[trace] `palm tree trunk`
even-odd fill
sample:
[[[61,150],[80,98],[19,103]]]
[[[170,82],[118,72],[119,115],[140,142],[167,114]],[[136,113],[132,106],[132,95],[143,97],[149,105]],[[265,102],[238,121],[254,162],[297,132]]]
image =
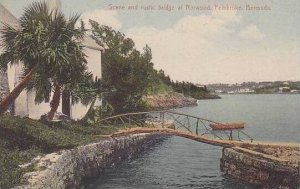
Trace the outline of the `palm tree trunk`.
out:
[[[56,84],[55,87],[54,94],[52,100],[50,104],[51,108],[50,112],[48,114],[48,120],[53,120],[55,113],[57,110],[60,103],[61,91],[60,86]]]
[[[71,104],[70,91],[66,90],[63,90],[62,93],[62,113],[66,115],[70,118],[71,114],[70,116],[71,110]]]
[[[13,90],[13,91],[9,93],[9,95],[4,98],[0,103],[0,114],[2,114],[7,111],[10,106],[16,99],[20,94],[26,86],[30,80],[34,72],[34,69],[31,69],[30,71],[22,80]]]

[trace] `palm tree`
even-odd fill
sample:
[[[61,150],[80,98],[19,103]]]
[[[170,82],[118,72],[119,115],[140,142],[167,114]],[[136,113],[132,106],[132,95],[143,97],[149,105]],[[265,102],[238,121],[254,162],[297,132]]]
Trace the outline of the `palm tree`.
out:
[[[79,28],[76,28],[75,25],[79,18],[79,15],[72,16],[68,21],[65,17],[64,14],[58,11],[52,12],[52,19],[48,29],[49,31],[48,37],[50,42],[49,47],[45,50],[45,54],[48,59],[44,64],[40,66],[39,74],[47,78],[52,85],[52,89],[54,93],[51,103],[51,109],[48,115],[48,119],[52,120],[57,109],[60,103],[60,98],[62,91],[66,90],[70,90],[74,88],[77,84],[77,83],[82,81],[86,74],[87,70],[86,62],[85,55],[82,50],[82,46],[81,42],[84,36],[85,31],[83,27]]]
[[[67,20],[62,12],[58,11],[54,11],[50,12],[45,2],[43,3],[34,3],[25,9],[23,16],[19,20],[19,28],[15,28],[6,24],[2,30],[1,45],[4,49],[4,53],[0,57],[0,68],[5,70],[8,64],[14,64],[19,61],[24,62],[24,78],[4,100],[0,102],[0,114],[6,111],[11,103],[15,100],[22,91],[28,84],[31,79],[35,78],[31,87],[36,88],[36,101],[40,102],[42,99],[47,98],[52,90],[54,93],[51,103],[51,109],[48,115],[48,119],[52,120],[60,102],[60,97],[61,91],[70,88],[76,84],[86,72],[86,59],[81,47],[81,40],[83,39],[85,31],[83,25],[79,28],[74,27],[79,18],[79,15],[74,15]]]
[[[19,26],[15,27],[5,24],[1,32],[1,41],[0,45],[4,48],[4,52],[0,55],[0,69],[6,70],[8,64],[17,64],[21,60],[24,64],[25,71],[24,72],[24,77],[18,85],[13,89],[11,93],[0,102],[0,114],[5,112],[9,107],[12,102],[16,99],[26,86],[35,72],[38,66],[43,63],[44,59],[42,52],[43,52],[45,39],[47,36],[47,28],[50,22],[51,18],[49,12],[45,3],[33,3],[32,5],[25,9],[25,11],[21,18],[18,21]]]

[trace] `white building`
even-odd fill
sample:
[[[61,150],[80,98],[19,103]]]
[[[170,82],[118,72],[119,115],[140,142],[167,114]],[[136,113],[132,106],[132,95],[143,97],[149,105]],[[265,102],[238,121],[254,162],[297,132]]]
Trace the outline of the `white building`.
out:
[[[23,117],[27,116],[34,119],[40,119],[41,115],[45,114],[50,111],[50,102],[43,102],[40,104],[35,104],[35,92],[33,91],[29,92],[24,90],[19,96],[16,100],[13,106],[14,111],[15,115]],[[93,77],[101,78],[101,53],[103,49],[90,37],[86,37],[83,43],[85,47],[84,49],[87,56],[87,62],[88,70],[95,76]],[[9,89],[11,92],[20,80],[23,68],[22,62],[19,62],[17,65],[9,67],[7,71],[7,80],[6,78],[6,74],[0,73],[1,80],[0,84],[5,85],[4,81],[8,83]],[[67,98],[67,107],[65,103],[63,111],[62,104],[62,100],[57,112],[61,112],[70,116],[70,118],[77,120],[83,117],[87,112],[90,106],[85,106],[80,103],[75,104],[71,104],[70,98]],[[3,28],[2,23],[7,23],[16,27],[17,27],[17,20],[0,2],[0,28]],[[61,4],[59,0],[48,0],[51,9],[59,9]],[[66,98],[64,98],[64,102],[66,102]],[[1,48],[0,51],[1,54]]]
[[[294,89],[289,92],[294,93],[295,93],[299,94],[300,92],[300,90],[299,90]]]
[[[216,93],[223,93],[224,91],[219,89],[214,91]]]
[[[278,90],[279,93],[290,92],[290,87],[279,87]]]
[[[256,92],[252,89],[248,88],[242,88],[238,90],[238,93],[254,93]]]

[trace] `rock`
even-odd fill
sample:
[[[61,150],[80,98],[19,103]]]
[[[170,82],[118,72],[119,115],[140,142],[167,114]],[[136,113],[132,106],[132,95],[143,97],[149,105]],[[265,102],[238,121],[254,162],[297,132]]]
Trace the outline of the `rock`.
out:
[[[26,163],[26,164],[19,165],[19,167],[23,169],[28,167],[33,164],[31,163],[31,161],[30,163]]]
[[[168,93],[166,94],[149,95],[144,97],[144,98],[148,106],[152,109],[166,109],[178,107],[193,106],[197,105],[197,100],[193,98],[185,97],[183,94],[179,93]]]

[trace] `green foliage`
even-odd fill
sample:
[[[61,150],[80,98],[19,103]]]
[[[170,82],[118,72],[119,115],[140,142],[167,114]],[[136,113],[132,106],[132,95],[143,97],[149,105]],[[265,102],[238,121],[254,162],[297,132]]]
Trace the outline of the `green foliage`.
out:
[[[110,104],[113,108],[115,114],[126,112],[141,111],[146,110],[146,105],[142,98],[146,92],[151,80],[152,73],[154,73],[153,64],[151,61],[152,57],[151,50],[147,45],[142,53],[135,49],[134,42],[123,34],[107,26],[103,26],[94,21],[90,21],[92,28],[92,33],[98,44],[106,49],[102,56],[102,84],[104,90],[109,92],[104,95],[104,103]]]
[[[33,158],[40,154],[53,152],[62,149],[66,149],[96,141],[99,139],[99,135],[105,135],[114,133],[121,127],[119,126],[85,125],[74,122],[46,123],[48,124],[26,118],[22,118],[2,115],[4,116],[0,116],[0,188],[8,188],[20,184],[23,174],[28,171],[32,171],[33,167],[25,169],[20,168],[19,165],[27,163]]]
[[[94,102],[93,102],[88,112],[85,116],[81,121],[82,123],[87,124],[95,124],[99,123],[99,121],[105,117],[107,117],[112,116],[112,115],[114,111],[113,107],[109,104],[107,103],[102,106],[94,107]]]
[[[260,94],[270,94],[278,92],[278,88],[276,87],[277,88],[273,87],[264,87],[262,88],[257,88],[255,89],[255,93]]]
[[[14,64],[21,60],[24,64],[24,76],[31,70],[35,71],[30,83],[26,86],[28,90],[36,89],[36,103],[40,103],[45,100],[49,100],[49,96],[55,85],[60,87],[62,91],[69,91],[73,96],[73,102],[77,102],[80,98],[86,105],[95,95],[92,93],[82,93],[82,88],[91,88],[93,85],[93,77],[87,71],[87,65],[86,56],[82,49],[82,41],[85,35],[85,30],[82,23],[80,28],[75,26],[79,19],[80,15],[74,15],[67,18],[60,10],[50,11],[45,2],[34,2],[24,10],[23,14],[19,20],[19,27],[13,27],[5,23],[1,32],[1,45],[4,50],[0,57],[0,69],[6,70],[8,64]]]
[[[266,86],[255,88],[255,93],[260,94],[268,94],[277,93],[279,92],[279,88],[284,87],[290,87],[288,88],[290,89],[284,88],[282,92],[290,92],[290,90],[298,90],[300,89],[299,82],[295,82],[289,81],[288,84],[284,84],[286,83],[282,81],[276,81],[271,83],[267,86]]]
[[[148,94],[167,93],[175,91],[178,92],[182,92],[183,94],[197,98],[213,98],[218,97],[211,95],[205,88],[204,90],[191,83],[182,82],[180,86],[172,81],[169,76],[166,76],[163,70],[156,71],[152,62],[152,53],[151,49],[147,44],[144,48],[142,53],[136,50],[133,40],[127,37],[122,33],[111,28],[111,27],[100,25],[97,22],[90,20],[90,24],[92,25],[92,31],[93,37],[102,48],[106,49],[102,55],[102,86],[104,91],[108,91],[103,94],[104,105],[109,104],[112,106],[113,114],[117,114],[126,112],[143,111],[147,109],[146,103],[143,100],[143,96]],[[95,110],[93,115],[95,115]]]
[[[211,99],[220,98],[218,95],[212,94],[207,90],[206,86],[202,87],[199,87],[194,84],[190,82],[177,82],[177,81],[171,83],[172,87],[176,93],[177,92],[184,94],[185,96],[189,96],[196,99]]]
[[[3,47],[4,51],[2,55],[2,62],[13,64],[17,62],[17,60],[24,62],[25,70],[30,70],[34,67],[37,67],[41,70],[48,68],[48,72],[53,74],[56,72],[62,73],[63,69],[49,69],[58,62],[63,65],[68,65],[74,61],[80,62],[80,66],[82,66],[81,62],[84,61],[84,55],[81,51],[80,44],[78,40],[82,39],[84,35],[84,31],[75,28],[75,24],[80,16],[77,15],[73,16],[67,20],[62,13],[58,11],[50,12],[45,2],[35,2],[28,6],[19,20],[19,27],[14,28],[6,23],[1,31],[1,46]],[[67,77],[71,77],[66,73],[63,74]],[[54,78],[57,80],[62,80],[58,78]]]
[[[172,86],[169,86],[166,84],[160,79],[159,78],[157,82],[151,82],[148,88],[147,89],[147,93],[148,95],[159,94],[165,94],[173,92]]]
[[[9,188],[14,186],[18,184],[22,181],[22,175],[27,171],[31,171],[32,167],[30,167],[26,169],[21,169],[18,165],[27,161],[30,161],[30,159],[33,155],[38,153],[33,149],[33,150],[22,151],[18,150],[9,150],[1,146],[1,143],[0,146],[0,187],[3,188]]]
[[[71,84],[66,85],[66,90],[70,91],[72,99],[72,103],[76,103],[80,101],[82,103],[85,105],[87,105],[94,101],[95,100],[100,96],[101,96],[101,80],[96,77],[95,79],[94,79],[92,74],[87,72],[81,77],[80,76],[78,81]]]
[[[58,11],[49,12],[47,5],[44,3],[33,3],[25,12],[23,16],[20,20],[25,22],[22,24],[23,30],[28,27],[28,23],[33,22],[32,26],[39,28],[43,31],[43,35],[36,38],[31,37],[30,39],[31,43],[35,43],[42,44],[39,50],[39,54],[38,55],[43,62],[36,67],[36,71],[31,83],[29,84],[28,88],[29,90],[34,88],[36,92],[36,102],[38,103],[49,99],[49,95],[55,85],[60,86],[62,90],[70,91],[78,88],[80,83],[91,83],[92,78],[90,73],[87,73],[87,63],[85,57],[86,57],[81,48],[82,44],[81,42],[85,34],[85,30],[83,26],[79,28],[75,27],[75,25],[79,18],[79,15],[74,15],[67,19],[62,12]],[[75,95],[77,101],[83,95]],[[27,35],[34,35],[33,31],[29,31]]]
[[[159,70],[157,73],[156,69],[152,77],[154,78],[150,81],[152,81],[149,86],[148,90],[148,94],[156,94],[161,93],[161,94],[173,92],[176,92],[184,94],[185,96],[189,96],[196,99],[212,99],[221,98],[217,95],[213,94],[209,91],[207,90],[206,86],[202,87],[199,87],[194,84],[190,82],[180,82],[176,81],[176,82],[172,81],[169,76],[165,74],[163,70]]]

